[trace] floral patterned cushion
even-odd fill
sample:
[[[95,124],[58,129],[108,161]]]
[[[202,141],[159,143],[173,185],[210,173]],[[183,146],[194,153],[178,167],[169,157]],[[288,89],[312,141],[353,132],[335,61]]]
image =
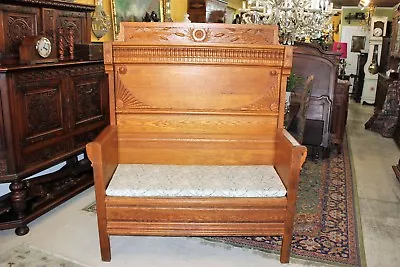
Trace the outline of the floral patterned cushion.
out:
[[[111,181],[106,191],[107,196],[151,197],[282,197],[286,195],[286,190],[273,166],[260,165],[244,166],[209,166],[167,165],[125,164],[120,164],[117,168]]]

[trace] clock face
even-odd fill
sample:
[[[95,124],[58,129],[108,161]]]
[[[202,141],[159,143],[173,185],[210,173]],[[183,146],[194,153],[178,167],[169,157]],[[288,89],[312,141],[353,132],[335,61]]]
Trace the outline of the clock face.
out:
[[[374,28],[373,32],[373,36],[379,37],[382,36],[383,32],[384,31],[380,28]]]
[[[49,39],[45,37],[42,37],[37,41],[36,46],[36,50],[41,57],[46,58],[51,54],[51,52],[52,48],[51,43]]]

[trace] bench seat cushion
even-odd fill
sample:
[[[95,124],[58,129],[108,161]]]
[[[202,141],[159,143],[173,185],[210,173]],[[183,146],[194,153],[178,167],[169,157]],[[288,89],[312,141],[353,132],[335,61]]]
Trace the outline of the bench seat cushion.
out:
[[[106,195],[111,196],[142,197],[284,197],[286,194],[286,190],[273,166],[260,165],[244,166],[202,166],[180,165],[160,165],[138,164],[119,164],[106,191]]]

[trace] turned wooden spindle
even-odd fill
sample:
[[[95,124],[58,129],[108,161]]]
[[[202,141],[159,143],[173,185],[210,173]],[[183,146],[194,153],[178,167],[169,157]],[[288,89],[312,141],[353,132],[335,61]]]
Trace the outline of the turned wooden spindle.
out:
[[[64,31],[62,27],[61,26],[58,30],[59,36],[59,47],[58,45],[59,50],[58,53],[59,51],[59,56],[60,60],[64,60],[64,38],[63,33],[64,35]]]
[[[70,55],[70,59],[73,60],[74,58],[74,30],[73,28],[69,28],[68,31],[68,35],[69,41],[68,46]]]
[[[21,180],[16,180],[11,182],[9,188],[11,192],[11,204],[14,211],[17,216],[18,219],[22,220],[25,216],[27,200],[28,193],[25,181]],[[19,236],[26,235],[29,231],[29,229],[24,221],[22,221],[20,225],[16,228],[15,233]]]

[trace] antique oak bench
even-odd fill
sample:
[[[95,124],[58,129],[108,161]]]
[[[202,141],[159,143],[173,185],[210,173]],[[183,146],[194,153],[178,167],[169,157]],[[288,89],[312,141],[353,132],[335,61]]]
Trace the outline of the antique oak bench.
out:
[[[87,145],[87,152],[94,169],[94,174],[101,256],[104,261],[111,261],[110,235],[203,236],[283,236],[280,261],[288,262],[289,258],[300,170],[306,156],[306,148],[300,144],[283,128],[286,80],[291,70],[292,49],[278,44],[277,26],[206,24],[160,23],[122,23],[119,40],[104,44],[105,67],[109,77],[110,109],[110,125],[94,141]]]

